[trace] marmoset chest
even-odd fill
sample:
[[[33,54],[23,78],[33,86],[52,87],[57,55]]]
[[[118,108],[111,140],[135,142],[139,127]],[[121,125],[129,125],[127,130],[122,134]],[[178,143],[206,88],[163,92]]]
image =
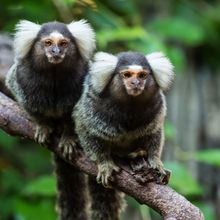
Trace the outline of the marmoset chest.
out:
[[[24,95],[24,107],[29,111],[34,113],[35,112],[40,113],[46,116],[51,117],[61,117],[66,114],[70,114],[73,107],[79,98],[81,91],[81,84],[82,79],[79,77],[75,77],[75,74],[73,72],[67,73],[60,72],[60,75],[54,74],[49,72],[43,74],[47,74],[49,75],[44,75],[40,73],[26,74],[18,73],[19,84]]]

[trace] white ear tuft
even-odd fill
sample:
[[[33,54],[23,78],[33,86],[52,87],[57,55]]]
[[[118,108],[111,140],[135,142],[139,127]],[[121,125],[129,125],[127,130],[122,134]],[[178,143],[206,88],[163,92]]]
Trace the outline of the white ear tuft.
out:
[[[72,34],[74,37],[79,48],[79,50],[82,56],[86,59],[90,59],[96,47],[95,40],[95,33],[91,26],[90,25],[86,20],[78,20],[80,21],[72,22],[68,25],[67,26],[69,30]]]
[[[101,93],[108,83],[111,78],[112,74],[113,74],[118,62],[118,58],[115,56],[114,55],[103,52],[99,52],[95,54],[94,58],[94,62],[91,66],[90,70],[91,78],[91,83],[96,92]]]
[[[161,52],[155,52],[148,55],[146,55],[146,57],[151,67],[156,80],[158,84],[163,91],[165,91],[169,89],[174,79],[174,67],[168,58]]]
[[[15,55],[16,59],[20,59],[26,56],[30,50],[37,35],[41,27],[41,26],[32,22],[25,20],[21,20],[16,26],[16,31],[14,41]]]

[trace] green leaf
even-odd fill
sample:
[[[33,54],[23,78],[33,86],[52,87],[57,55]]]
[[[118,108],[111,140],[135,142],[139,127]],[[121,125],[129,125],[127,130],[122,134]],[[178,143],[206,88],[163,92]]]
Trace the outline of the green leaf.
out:
[[[156,35],[146,32],[144,29],[145,33],[143,31],[138,38],[131,39],[133,40],[125,43],[130,46],[129,47],[128,49],[132,49],[132,50],[141,52],[145,54],[148,54],[152,52],[159,51],[166,51],[167,49],[163,43],[160,38],[159,39]]]
[[[220,167],[220,149],[209,149],[207,150],[203,150],[195,153],[193,156],[195,160],[206,163],[212,165]]]
[[[7,169],[0,172],[0,181],[1,179],[0,190],[2,190],[4,192],[11,193],[20,191],[24,184],[24,179],[18,171],[13,169]]]
[[[2,192],[0,195],[0,210],[1,210],[0,214],[0,218],[1,220],[4,219],[9,219],[6,217],[10,216],[10,214],[14,212],[14,202],[17,198],[17,197],[16,193],[15,195],[8,194],[4,195],[3,194]]]
[[[31,173],[40,174],[45,173],[45,171],[51,172],[52,168],[51,160],[51,156],[50,152],[46,149],[39,146],[34,146],[36,147],[31,146],[31,143],[29,143],[24,151],[20,152],[18,156],[19,159],[22,163],[26,172]],[[35,162],[33,164],[33,161],[37,161]]]
[[[175,69],[174,70],[176,74],[183,72],[184,72],[184,69],[185,71],[187,65],[186,64],[186,58],[183,50],[177,47],[169,47],[168,49],[168,53],[167,55],[171,60],[174,65]]]
[[[55,202],[48,199],[39,200],[34,202],[33,202],[18,198],[15,204],[16,218],[16,219],[29,220],[36,220],[43,219],[47,220],[56,219],[56,215],[54,205],[55,207]]]
[[[205,31],[198,23],[194,23],[191,21],[183,17],[171,17],[169,18],[157,20],[151,23],[151,26],[152,30],[158,32],[164,36],[169,39],[174,39],[178,41],[182,42],[190,46],[196,46],[200,44],[204,41],[205,37]]]
[[[91,23],[93,23],[95,27],[100,28],[112,28],[123,27],[124,24],[125,26],[125,21],[116,13],[115,13],[111,10],[104,4],[100,1],[101,2],[96,2],[97,9],[93,10],[91,10],[88,6],[83,13],[84,17],[88,19]]]
[[[39,178],[33,181],[24,188],[23,193],[23,194],[28,196],[32,195],[43,196],[54,196],[56,193],[56,187],[55,178],[51,175],[49,176],[42,176]]]
[[[202,191],[202,187],[196,182],[190,173],[185,166],[179,163],[175,162],[165,162],[165,167],[171,170],[172,172],[171,178],[169,184],[174,188],[180,193],[186,196],[197,195],[201,195]]]
[[[6,149],[11,149],[16,145],[18,138],[12,137],[5,133],[4,131],[0,130],[0,146],[5,149],[8,150]]]
[[[104,4],[113,11],[117,12],[119,14],[125,14],[129,15],[132,14],[132,19],[137,12],[138,14],[137,5],[133,2],[135,1],[119,0],[113,0],[115,1],[109,0],[105,0]]]
[[[76,2],[76,0],[64,0],[64,3],[69,6],[73,6]]]
[[[105,48],[110,42],[119,41],[126,41],[140,39],[144,39],[147,37],[147,33],[143,28],[139,27],[127,28],[129,27],[123,27],[119,29],[107,29],[97,32],[97,38],[100,48]]]

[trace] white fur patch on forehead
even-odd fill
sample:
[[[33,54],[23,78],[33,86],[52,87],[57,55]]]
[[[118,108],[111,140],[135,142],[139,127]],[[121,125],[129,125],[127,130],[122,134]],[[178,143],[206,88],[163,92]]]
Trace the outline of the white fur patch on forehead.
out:
[[[94,64],[93,62],[90,69],[91,79],[91,83],[96,92],[101,93],[104,89],[108,83],[111,78],[112,74],[113,74],[118,62],[118,58],[115,56],[114,55],[103,52],[99,52],[95,54],[94,59]]]
[[[174,79],[174,67],[168,58],[161,52],[156,52],[146,55],[146,57],[151,67],[156,80],[161,89],[164,91],[168,90],[172,84]]]
[[[66,38],[60,33],[56,31],[53,32],[49,34],[51,35],[48,35],[52,38],[63,39]]]
[[[21,59],[26,56],[28,52],[29,52],[38,33],[41,27],[41,25],[36,24],[32,22],[25,20],[21,20],[16,26],[15,30],[16,30],[15,36],[14,39],[15,57],[17,59]]]
[[[95,35],[94,31],[90,25],[86,20],[78,20],[80,21],[72,22],[68,25],[67,26],[69,30],[72,34],[75,39],[79,50],[82,56],[86,59],[90,59],[96,47],[95,39]]]
[[[139,65],[130,65],[129,64],[128,69],[135,71],[138,71],[143,70],[143,67]]]

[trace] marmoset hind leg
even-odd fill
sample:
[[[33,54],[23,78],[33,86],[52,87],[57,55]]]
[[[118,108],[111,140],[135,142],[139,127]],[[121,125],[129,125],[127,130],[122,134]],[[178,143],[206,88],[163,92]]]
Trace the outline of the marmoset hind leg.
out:
[[[45,115],[38,113],[30,113],[32,117],[33,121],[37,122],[36,123],[36,128],[34,137],[36,142],[40,144],[46,144],[49,140],[50,136],[53,132],[54,129],[53,129],[55,125],[53,119],[45,116]]]
[[[76,134],[75,134],[73,122],[72,122],[70,117],[69,122],[64,123],[64,128],[59,142],[58,146],[61,150],[64,156],[68,158],[69,159],[73,159],[75,154],[77,153],[77,141],[78,139]]]
[[[57,187],[58,191],[57,206],[58,211],[60,215],[58,220],[88,220],[88,206],[87,208],[88,198],[87,185],[85,175],[76,168],[74,166],[70,165],[60,158],[54,154],[55,171],[57,178]]]
[[[119,220],[121,212],[123,211],[125,207],[124,194],[121,192],[115,189],[111,189],[103,187],[102,185],[97,183],[96,179],[93,177],[89,177],[89,188],[91,199],[91,220]]]

